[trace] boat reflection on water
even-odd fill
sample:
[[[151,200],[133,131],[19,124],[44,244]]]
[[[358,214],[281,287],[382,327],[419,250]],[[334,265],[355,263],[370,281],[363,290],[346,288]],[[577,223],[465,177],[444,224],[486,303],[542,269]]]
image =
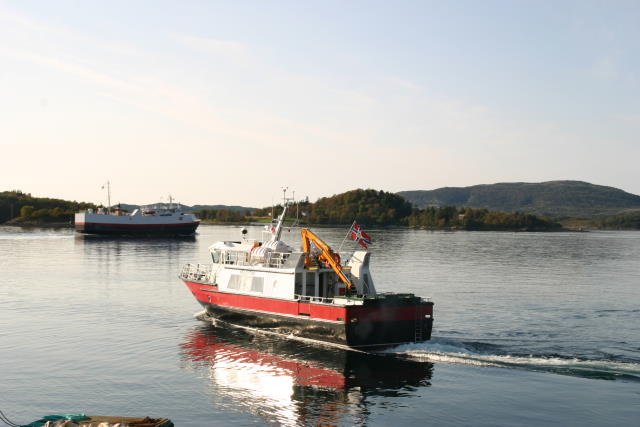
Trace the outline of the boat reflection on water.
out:
[[[178,239],[92,235],[75,233],[74,245],[77,250],[84,253],[83,259],[86,263],[88,274],[98,274],[107,284],[122,283],[126,282],[141,287],[148,286],[152,283],[166,283],[167,287],[172,285],[182,257],[193,257],[197,253],[198,245],[196,238],[192,236]],[[135,298],[141,296],[130,289],[130,298]]]
[[[89,257],[96,256],[101,256],[106,254],[113,255],[126,255],[131,256],[148,255],[151,257],[169,257],[169,259],[181,251],[193,251],[197,250],[197,241],[195,236],[187,236],[179,238],[165,238],[159,237],[153,238],[138,236],[117,236],[82,234],[76,234],[74,240],[75,245],[83,249]],[[138,261],[135,257],[131,261]]]
[[[182,354],[186,367],[202,373],[210,379],[215,403],[255,414],[284,425],[319,424],[344,424],[348,419],[360,423],[366,420],[368,400],[380,396],[391,397],[415,395],[416,388],[430,386],[433,364],[399,359],[391,355],[364,353],[334,348],[317,347],[312,345],[268,336],[250,334],[238,329],[225,329],[210,325],[200,325],[189,333],[182,344]]]

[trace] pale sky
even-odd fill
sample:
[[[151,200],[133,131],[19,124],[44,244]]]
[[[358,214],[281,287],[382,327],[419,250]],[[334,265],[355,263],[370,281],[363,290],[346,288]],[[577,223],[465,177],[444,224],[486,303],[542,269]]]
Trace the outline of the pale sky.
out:
[[[640,2],[636,1],[290,1],[0,1],[0,191],[17,189],[39,196],[101,203],[107,199],[100,186],[110,180],[113,202],[151,203],[171,195],[184,204],[232,204],[263,207],[281,199],[283,185],[312,200],[357,188],[397,191],[517,181],[536,182],[560,179],[582,180],[640,194]]]

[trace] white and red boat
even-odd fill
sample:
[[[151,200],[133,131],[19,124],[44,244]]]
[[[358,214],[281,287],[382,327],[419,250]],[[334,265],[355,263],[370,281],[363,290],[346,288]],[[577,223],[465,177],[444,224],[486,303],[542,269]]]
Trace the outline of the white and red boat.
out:
[[[139,208],[130,213],[126,213],[119,209],[98,209],[97,211],[89,210],[75,214],[75,230],[81,233],[94,234],[119,235],[162,236],[190,236],[194,234],[200,222],[193,214],[185,213],[178,209],[171,206],[160,205]]]
[[[340,255],[309,229],[302,228],[302,250],[296,251],[280,239],[287,206],[285,202],[283,211],[275,225],[271,227],[266,240],[220,241],[209,247],[212,264],[186,264],[179,275],[196,299],[206,309],[198,317],[207,321],[222,322],[248,328],[254,328],[294,338],[309,339],[361,349],[390,346],[412,342],[420,342],[430,339],[433,320],[433,302],[408,293],[377,293],[370,271],[370,252],[356,251],[343,262]]]
[[[83,212],[76,213],[74,222],[75,230],[81,233],[94,234],[118,235],[155,236],[193,236],[200,222],[195,215],[183,212],[180,205],[175,206],[170,195],[168,204],[163,203],[151,206],[143,206],[136,209],[131,213],[127,213],[118,206],[112,210],[110,203],[110,185],[107,181],[108,201],[108,208],[89,209]]]

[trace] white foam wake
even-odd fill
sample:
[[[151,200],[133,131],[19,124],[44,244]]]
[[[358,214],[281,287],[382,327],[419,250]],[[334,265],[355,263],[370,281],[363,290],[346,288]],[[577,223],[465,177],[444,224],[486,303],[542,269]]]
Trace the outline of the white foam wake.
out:
[[[428,343],[407,344],[390,349],[385,352],[414,360],[436,363],[464,364],[478,366],[508,367],[547,371],[580,376],[608,378],[613,379],[617,377],[640,380],[640,364],[636,363],[607,360],[593,360],[577,358],[566,358],[554,356],[547,356],[529,355],[525,356],[486,354],[477,353],[460,344],[445,342],[430,342]]]

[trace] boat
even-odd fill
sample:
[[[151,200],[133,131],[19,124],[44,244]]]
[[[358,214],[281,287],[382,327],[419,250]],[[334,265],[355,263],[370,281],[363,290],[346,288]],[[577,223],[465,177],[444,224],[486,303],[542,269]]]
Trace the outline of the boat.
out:
[[[110,416],[75,414],[57,414],[53,415],[48,415],[38,420],[21,427],[68,427],[72,426],[83,427],[172,427],[175,425],[169,419],[163,418]]]
[[[301,228],[302,250],[295,250],[281,239],[284,220],[289,203],[285,202],[280,217],[265,231],[266,237],[262,240],[221,241],[210,245],[211,264],[185,264],[178,275],[205,310],[197,316],[201,320],[232,325],[280,335],[294,339],[311,340],[354,349],[373,349],[430,340],[433,321],[433,301],[408,293],[377,292],[370,271],[370,251],[357,250],[347,257],[343,257],[308,228]]]
[[[169,203],[144,206],[135,209],[130,213],[125,212],[119,205],[112,209],[110,205],[110,189],[109,192],[109,200],[107,208],[89,209],[75,214],[74,228],[77,232],[87,234],[114,235],[157,236],[193,236],[200,222],[194,214],[184,213],[181,205],[174,205],[171,196],[169,196]]]
[[[161,236],[193,236],[200,222],[194,214],[184,213],[181,209],[168,205],[156,205],[138,208],[129,214],[118,208],[112,209],[100,208],[96,210],[89,209],[75,214],[75,230],[80,233],[91,234],[114,235]]]

